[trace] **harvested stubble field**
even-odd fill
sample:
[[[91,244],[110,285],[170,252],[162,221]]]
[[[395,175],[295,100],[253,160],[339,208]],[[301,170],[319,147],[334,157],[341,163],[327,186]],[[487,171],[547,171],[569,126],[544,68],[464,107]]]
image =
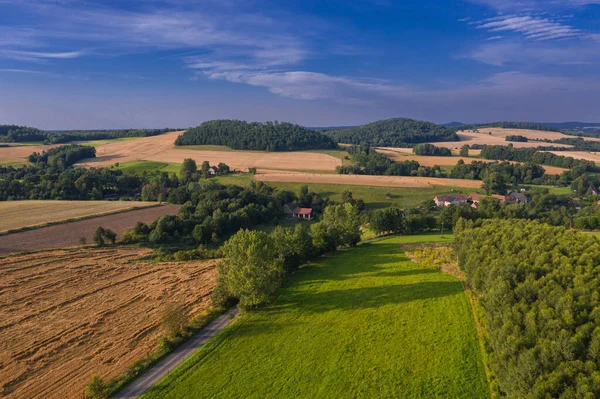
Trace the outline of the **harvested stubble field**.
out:
[[[183,263],[156,263],[139,261],[140,257],[149,255],[152,250],[128,247],[110,249],[60,250],[2,259],[0,267],[0,397],[17,398],[81,398],[91,375],[96,374],[104,378],[112,378],[124,371],[156,346],[159,338],[163,333],[160,321],[167,301],[181,303],[191,315],[199,314],[208,306],[209,296],[215,285],[216,274],[215,261],[202,261]]]
[[[417,161],[420,165],[427,166],[455,166],[459,160],[463,159],[464,162],[469,164],[476,161],[485,162],[498,162],[498,161],[474,158],[450,156],[445,157],[443,156],[412,156],[408,155],[403,151],[397,151],[397,149],[389,148],[380,148],[376,151],[385,155],[392,160],[398,162],[403,162],[408,160],[413,161]],[[542,166],[548,175],[560,175],[567,169],[552,166]],[[519,162],[510,162],[514,164]]]
[[[175,163],[180,163],[186,158],[191,158],[198,162],[208,161],[212,164],[223,162],[229,165],[232,169],[246,170],[251,167],[272,169],[276,168],[288,170],[335,170],[335,167],[342,164],[342,160],[333,156],[324,153],[303,151],[295,152],[273,152],[225,150],[221,149],[207,150],[197,146],[183,147],[174,147],[174,141],[183,132],[172,132],[156,136],[127,141],[104,144],[97,147],[97,157],[83,162],[83,166],[98,167],[103,167],[112,165],[118,162],[122,163],[142,160]]]
[[[18,252],[71,247],[80,245],[80,238],[85,237],[87,243],[91,244],[94,231],[100,226],[111,229],[119,235],[125,230],[132,227],[139,221],[149,223],[166,214],[176,214],[181,205],[164,205],[161,206],[135,210],[78,221],[45,227],[37,229],[0,236],[0,256]],[[49,207],[49,212],[53,211]]]
[[[481,187],[482,181],[455,179],[420,177],[388,176],[354,175],[332,174],[319,174],[281,171],[273,170],[260,170],[258,174],[254,176],[256,180],[267,182],[317,183],[338,184],[366,186],[391,187],[428,188],[436,186],[448,186],[462,188],[469,188],[476,189]]]
[[[461,141],[451,142],[440,142],[430,143],[440,147],[444,147],[453,150],[460,150],[461,147],[466,144],[471,145],[489,145],[506,146],[511,143],[516,148],[533,148],[541,146],[550,146],[568,148],[572,148],[572,146],[568,145],[541,142],[537,141],[523,142],[507,142],[504,136],[497,136],[480,133],[466,132],[462,131],[458,133]],[[485,130],[486,133],[489,130]],[[563,136],[564,137],[570,137],[568,136]]]
[[[596,152],[569,151],[549,151],[556,155],[568,157],[573,157],[574,159],[578,159],[592,161],[600,164],[600,153]]]
[[[575,136],[565,135],[565,134],[558,132],[521,129],[497,128],[488,128],[484,127],[479,129],[480,134],[491,132],[492,136],[504,138],[509,135],[518,135],[526,137],[531,140],[558,140],[564,138],[578,138]],[[582,137],[586,141],[600,141],[600,138]]]
[[[10,230],[42,225],[80,218],[106,214],[137,208],[153,206],[158,204],[154,202],[99,201],[81,201],[26,200],[22,201],[8,201],[0,202],[0,233]]]

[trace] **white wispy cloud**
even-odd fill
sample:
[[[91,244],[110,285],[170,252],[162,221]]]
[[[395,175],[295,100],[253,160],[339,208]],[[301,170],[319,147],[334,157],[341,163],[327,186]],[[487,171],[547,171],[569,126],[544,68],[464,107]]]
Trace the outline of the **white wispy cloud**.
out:
[[[84,55],[85,51],[54,52],[23,51],[18,50],[0,49],[0,58],[6,58],[18,60],[29,61],[34,61],[48,59],[69,59],[78,58]]]
[[[477,3],[486,5],[498,10],[504,11],[509,10],[537,9],[545,7],[559,8],[576,7],[580,7],[589,5],[600,4],[600,0],[468,0],[473,3]]]
[[[571,26],[545,18],[537,17],[528,15],[520,16],[513,16],[511,15],[492,18],[481,21],[476,24],[476,28],[486,30],[491,33],[500,32],[517,32],[523,34],[525,38],[540,41],[569,38],[575,37],[583,35],[582,31]]]

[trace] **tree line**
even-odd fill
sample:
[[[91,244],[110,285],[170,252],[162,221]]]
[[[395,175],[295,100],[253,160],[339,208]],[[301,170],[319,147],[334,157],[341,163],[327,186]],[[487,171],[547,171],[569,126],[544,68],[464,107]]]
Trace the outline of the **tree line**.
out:
[[[600,269],[597,265],[600,258],[600,245],[595,238],[565,229],[529,221],[490,220],[479,223],[462,221],[457,224],[454,244],[460,268],[466,272],[468,283],[478,294],[492,371],[501,394],[516,398],[600,398],[600,323],[598,312],[600,308]]]
[[[411,147],[416,144],[421,143],[451,141],[459,141],[459,138],[455,131],[440,125],[429,122],[403,118],[393,118],[391,119],[383,120],[352,128],[336,129],[325,131],[323,132],[339,143],[359,145],[365,143],[372,146],[395,147]]]
[[[413,147],[413,151],[416,155],[425,156],[452,156],[452,153],[450,149],[443,147],[438,147],[432,144],[425,143],[427,144],[418,144]]]
[[[213,176],[207,171],[210,167],[209,162],[203,162],[199,169],[192,159],[184,160],[180,178],[174,172],[170,175],[165,172],[134,174],[127,174],[120,170],[112,168],[87,168],[73,165],[80,160],[95,157],[95,147],[76,145],[69,145],[56,147],[42,153],[34,153],[29,156],[30,165],[22,167],[0,166],[0,200],[49,199],[60,200],[100,200],[107,196],[138,198],[148,201],[171,201],[182,204],[182,186]],[[230,172],[230,167],[222,163],[217,166],[217,174],[226,174]]]
[[[0,142],[32,142],[39,141],[45,144],[61,144],[75,141],[98,140],[102,140],[133,137],[145,137],[152,136],[175,130],[170,128],[158,129],[133,129],[111,130],[80,130],[53,132],[49,132],[34,128],[25,126],[9,125],[0,125]]]
[[[566,157],[547,152],[540,151],[535,148],[515,148],[511,145],[507,146],[483,146],[480,157],[485,159],[524,162],[528,162],[533,164],[553,166],[569,169],[581,169],[589,172],[593,172],[597,169],[595,163],[591,161],[574,159],[573,157]]]
[[[530,140],[526,137],[521,135],[508,135],[505,137],[505,141],[512,142],[527,142]]]
[[[176,139],[175,145],[181,146],[188,145],[220,145],[227,146],[233,149],[242,150],[287,151],[315,149],[334,149],[338,146],[332,139],[317,131],[310,130],[298,125],[282,122],[248,122],[237,120],[212,120],[190,129]]]

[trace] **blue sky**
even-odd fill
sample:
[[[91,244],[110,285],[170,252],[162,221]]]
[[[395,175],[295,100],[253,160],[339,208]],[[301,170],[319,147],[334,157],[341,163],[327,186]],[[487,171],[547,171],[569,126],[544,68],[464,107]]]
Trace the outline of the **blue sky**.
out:
[[[0,123],[24,124],[47,129],[72,129],[193,126],[210,119],[232,118],[256,121],[271,120],[288,121],[310,126],[353,125],[391,117],[409,117],[439,122],[517,120],[555,122],[571,120],[600,121],[600,0],[437,0],[403,1],[379,0],[290,0],[286,1],[250,0],[0,0]]]

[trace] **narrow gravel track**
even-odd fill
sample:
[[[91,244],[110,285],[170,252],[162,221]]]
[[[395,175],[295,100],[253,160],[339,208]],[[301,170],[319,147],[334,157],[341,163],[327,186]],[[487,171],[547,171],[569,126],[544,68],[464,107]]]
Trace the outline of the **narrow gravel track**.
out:
[[[111,398],[118,399],[132,399],[136,398],[156,383],[170,371],[192,354],[211,338],[230,323],[237,313],[237,308],[232,308],[225,313],[181,346],[175,351],[141,376],[116,394]]]

